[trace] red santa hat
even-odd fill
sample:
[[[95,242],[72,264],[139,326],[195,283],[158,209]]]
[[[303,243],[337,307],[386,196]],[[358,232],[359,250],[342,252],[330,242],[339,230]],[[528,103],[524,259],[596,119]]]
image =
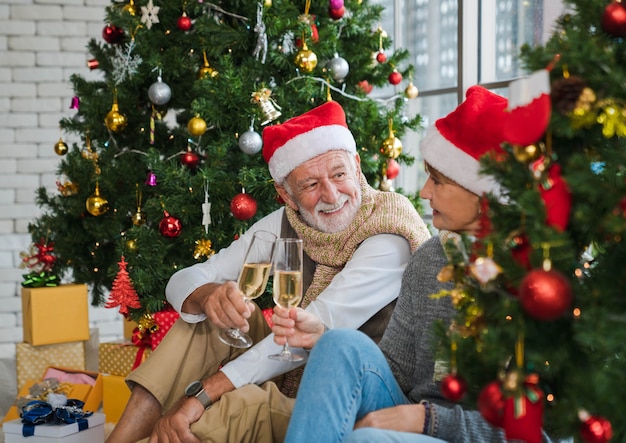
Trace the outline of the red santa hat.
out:
[[[317,156],[333,150],[342,150],[356,155],[356,141],[347,126],[345,114],[342,108],[337,102],[329,101],[303,114],[290,119],[281,124],[266,127],[263,131],[263,157],[267,161],[270,173],[276,183],[281,184],[286,176],[293,170],[307,161]]]
[[[468,190],[478,195],[491,192],[497,196],[500,196],[500,188],[497,182],[488,176],[479,174],[481,157],[486,154],[499,154],[504,152],[501,146],[504,140],[502,128],[506,116],[507,100],[480,86],[472,86],[466,91],[466,100],[447,116],[437,120],[428,130],[420,146],[421,153],[426,162],[444,175]]]

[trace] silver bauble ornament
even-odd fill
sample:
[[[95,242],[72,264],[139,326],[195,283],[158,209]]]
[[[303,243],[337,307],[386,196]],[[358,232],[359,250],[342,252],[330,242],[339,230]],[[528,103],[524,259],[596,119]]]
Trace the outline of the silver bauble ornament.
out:
[[[242,152],[249,155],[253,155],[259,152],[262,148],[262,139],[261,135],[254,131],[253,127],[250,127],[250,129],[239,136],[238,145]]]
[[[327,62],[326,67],[330,74],[332,78],[336,81],[340,82],[345,79],[349,72],[349,65],[347,61],[343,58],[336,54],[333,58]]]
[[[171,98],[171,88],[167,84],[163,82],[161,77],[158,77],[157,82],[153,83],[150,87],[148,91],[148,97],[152,103],[158,106],[167,104]]]

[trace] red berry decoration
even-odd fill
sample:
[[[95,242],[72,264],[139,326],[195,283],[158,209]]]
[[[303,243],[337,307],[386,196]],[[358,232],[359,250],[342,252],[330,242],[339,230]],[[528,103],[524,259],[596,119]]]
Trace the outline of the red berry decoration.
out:
[[[605,443],[611,440],[613,433],[611,423],[603,417],[595,416],[589,416],[581,425],[580,432],[584,441],[588,443]]]
[[[182,223],[178,218],[171,216],[168,212],[164,210],[164,218],[160,221],[159,226],[159,230],[162,235],[166,237],[171,238],[177,237],[181,233],[182,227]]]
[[[386,54],[384,53],[385,52],[379,51],[376,56],[376,58],[377,62],[382,64],[382,63],[386,62],[387,58]]]
[[[601,25],[603,30],[614,37],[626,37],[626,7],[620,1],[614,0],[604,10],[601,20]]]
[[[192,28],[192,23],[191,19],[187,16],[187,14],[183,12],[182,16],[177,20],[177,26],[179,30],[184,31],[188,31]]]
[[[572,290],[569,282],[565,276],[554,270],[545,271],[541,269],[536,269],[529,272],[520,284],[519,291],[519,298],[523,308],[529,314],[538,320],[549,321],[554,320],[562,316],[568,309],[572,300]]]
[[[238,193],[232,200],[230,206],[231,212],[236,219],[241,220],[247,220],[251,218],[256,214],[257,208],[257,203],[255,199],[248,194],[244,193]]]
[[[200,158],[199,154],[189,149],[185,153],[181,154],[180,160],[182,164],[190,168],[191,169],[195,169],[199,164],[201,159]]]
[[[478,398],[478,409],[482,416],[487,422],[496,427],[502,427],[503,423],[503,415],[505,403],[505,399],[501,389],[501,384],[497,380],[486,385],[481,391]]]
[[[449,374],[441,381],[441,391],[444,397],[449,400],[454,402],[458,402],[465,394],[467,389],[467,384],[464,379],[456,374]]]
[[[334,20],[338,20],[342,18],[344,16],[345,12],[345,7],[343,6],[337,9],[329,8],[329,16]]]
[[[402,80],[402,74],[395,69],[394,69],[390,75],[389,74],[388,80],[391,84],[396,85],[398,85]]]
[[[102,32],[102,36],[105,41],[110,44],[116,44],[121,42],[124,38],[124,33],[123,29],[111,24],[107,24],[109,25],[105,26]]]
[[[399,174],[400,170],[400,166],[398,162],[394,159],[389,159],[387,162],[386,175],[387,179],[392,180],[396,178]]]

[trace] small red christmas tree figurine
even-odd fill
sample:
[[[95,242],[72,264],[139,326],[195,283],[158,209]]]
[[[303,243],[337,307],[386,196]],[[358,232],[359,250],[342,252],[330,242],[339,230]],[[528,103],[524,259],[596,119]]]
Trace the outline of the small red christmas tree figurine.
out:
[[[109,298],[105,306],[107,308],[113,308],[120,305],[119,313],[125,316],[129,315],[129,308],[141,308],[138,295],[133,286],[127,270],[127,263],[123,255],[120,262],[118,262],[120,269],[113,283]]]

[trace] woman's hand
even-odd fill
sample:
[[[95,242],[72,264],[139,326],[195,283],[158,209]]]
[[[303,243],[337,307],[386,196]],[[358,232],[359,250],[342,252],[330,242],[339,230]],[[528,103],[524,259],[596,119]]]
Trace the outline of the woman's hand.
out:
[[[274,340],[277,344],[282,345],[288,340],[290,346],[299,347],[310,348],[314,345],[324,332],[325,328],[321,320],[313,314],[306,311],[301,308],[293,308],[289,309],[278,306],[274,306],[274,313],[272,317],[273,324]]]

